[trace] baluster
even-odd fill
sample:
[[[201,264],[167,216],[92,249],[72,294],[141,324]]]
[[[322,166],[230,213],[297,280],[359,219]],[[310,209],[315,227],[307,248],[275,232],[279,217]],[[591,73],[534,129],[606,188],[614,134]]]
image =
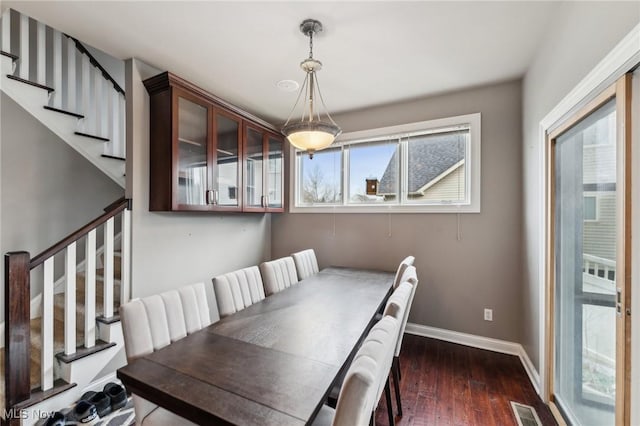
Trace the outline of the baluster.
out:
[[[19,77],[28,80],[29,78],[29,36],[29,16],[20,13],[20,38],[19,73]]]
[[[86,117],[82,121],[82,131],[89,134],[89,116],[88,111],[90,111],[90,105],[91,83],[90,79],[91,75],[91,67],[89,59],[86,55],[81,55],[82,67],[82,87],[81,91],[82,97],[82,109],[81,113]]]
[[[74,241],[66,248],[65,271],[66,280],[65,285],[64,338],[65,355],[71,355],[75,353],[76,349],[76,260],[76,244]]]
[[[100,127],[99,114],[99,91],[101,86],[100,81],[101,77],[100,73],[96,68],[92,66],[92,90],[91,94],[92,98],[92,104],[90,114],[92,118],[92,130],[94,135],[98,135]]]
[[[118,93],[118,100],[119,106],[118,127],[119,141],[118,145],[120,157],[126,157],[126,140],[125,129],[126,131],[125,122],[125,114],[126,108],[125,97],[122,93]]]
[[[1,50],[5,52],[11,52],[10,37],[11,32],[10,19],[10,10],[6,10],[2,15],[2,41]]]
[[[102,77],[101,82],[101,96],[99,100],[101,105],[100,112],[101,110],[101,121],[100,136],[106,137],[110,139],[108,133],[109,123],[110,101],[109,90],[110,82]]]
[[[606,265],[604,265],[604,276],[603,278],[607,280],[609,280],[609,270],[610,270],[608,266]]]
[[[112,86],[109,86],[108,93],[107,98],[108,96],[108,126],[107,124],[108,134],[107,136],[110,140],[110,154],[115,156],[117,151],[117,134],[115,131],[115,126],[117,114],[117,99],[114,95],[116,93]]]
[[[53,93],[53,107],[58,108],[62,108],[62,34],[58,31],[53,30],[53,87],[55,90]]]
[[[114,293],[114,278],[113,280],[114,272],[114,218],[112,217],[104,224],[104,250],[103,255],[104,259],[103,264],[104,279],[103,283],[104,287],[104,310],[103,315],[105,318],[109,318],[113,317]]]
[[[52,256],[44,262],[43,272],[44,274],[44,281],[42,297],[41,338],[41,382],[42,390],[47,390],[53,388],[54,374],[54,368],[53,364],[54,360],[54,257]]]
[[[113,138],[113,97],[112,95],[113,89],[110,82],[104,79],[104,99],[105,107],[103,111],[104,123],[103,128],[103,135],[111,141],[104,149],[104,153],[107,154],[114,155],[114,151],[115,141]]]
[[[589,261],[585,261],[585,271],[587,274],[591,274],[590,271],[590,263]]]
[[[96,104],[95,102],[96,131],[96,135],[103,136],[102,129],[103,113],[102,115],[103,105],[103,80],[101,72],[97,68],[95,71],[96,84],[95,91]]]
[[[37,81],[39,84],[46,85],[46,27],[44,23],[38,22],[37,25]]]
[[[96,230],[94,229],[87,234],[85,253],[85,299],[84,336],[84,344],[86,348],[90,348],[95,345],[96,331],[96,321],[95,323],[96,311]]]
[[[130,248],[131,226],[131,211],[127,208],[122,212],[121,233],[121,290],[120,305],[129,301],[130,293],[129,287],[130,285],[130,270],[129,266],[130,258]]]
[[[67,38],[67,110],[76,112],[76,50],[74,41],[71,38]]]

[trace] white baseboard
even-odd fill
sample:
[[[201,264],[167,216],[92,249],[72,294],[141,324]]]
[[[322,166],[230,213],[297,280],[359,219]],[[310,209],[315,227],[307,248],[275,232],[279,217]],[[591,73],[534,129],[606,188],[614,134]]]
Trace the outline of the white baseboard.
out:
[[[539,375],[533,364],[521,344],[513,342],[454,331],[412,323],[407,323],[405,331],[406,333],[450,342],[476,348],[483,349],[506,354],[518,356],[536,392],[540,395]]]

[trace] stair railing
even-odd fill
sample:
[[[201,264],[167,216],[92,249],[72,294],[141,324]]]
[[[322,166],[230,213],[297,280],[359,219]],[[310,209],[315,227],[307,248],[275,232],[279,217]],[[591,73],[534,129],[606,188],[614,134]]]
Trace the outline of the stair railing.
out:
[[[104,234],[104,273],[103,316],[106,323],[118,318],[114,314],[114,223],[117,216],[121,215],[121,257],[120,304],[130,300],[130,200],[124,199],[117,204],[111,204],[108,211],[32,258],[26,251],[8,252],[5,256],[5,412],[9,412],[31,398],[30,370],[31,348],[30,315],[30,273],[37,267],[43,264],[43,279],[41,330],[41,370],[40,375],[41,391],[46,392],[54,387],[54,283],[54,255],[65,252],[64,273],[64,357],[76,354],[76,291],[77,265],[76,246],[78,241],[85,236],[85,322],[82,326],[84,334],[84,348],[93,348],[96,343],[96,236],[98,227],[102,226]]]
[[[125,138],[125,92],[117,82],[96,59],[83,44],[76,39],[14,10],[8,9],[1,17],[0,47],[2,52],[9,53],[18,57],[13,77],[34,83],[50,91],[49,107],[60,110],[80,118],[80,133],[105,141],[103,155],[109,157],[124,158],[126,153]],[[32,41],[34,34],[36,41]]]

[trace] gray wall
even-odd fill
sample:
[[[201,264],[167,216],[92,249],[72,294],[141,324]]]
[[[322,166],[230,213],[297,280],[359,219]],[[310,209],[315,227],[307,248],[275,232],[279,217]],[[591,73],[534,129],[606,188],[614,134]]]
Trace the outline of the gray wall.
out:
[[[545,168],[539,157],[539,122],[581,81],[595,66],[640,20],[640,8],[637,2],[563,2],[558,9],[555,19],[549,26],[547,36],[526,75],[523,87],[523,173],[524,191],[523,210],[524,214],[523,239],[522,317],[524,322],[522,344],[538,371],[540,366],[539,320],[540,284],[539,268],[545,260],[539,258],[540,241],[539,212],[539,179]]]
[[[518,342],[521,336],[521,240],[521,81],[513,81],[443,95],[349,113],[334,118],[347,132],[479,112],[482,114],[482,174],[481,189],[482,205],[480,214],[459,214],[462,240],[457,240],[457,214],[279,214],[272,217],[272,255],[276,258],[307,247],[315,248],[321,268],[333,264],[394,270],[405,255],[414,254],[420,281],[409,321],[419,324]],[[494,310],[494,322],[487,322],[482,319],[485,306]],[[391,221],[391,237],[388,236]]]
[[[0,248],[3,254],[9,251],[26,250],[35,255],[103,213],[103,208],[123,195],[123,189],[114,182],[2,92],[0,120],[2,124],[0,133],[1,169]],[[0,322],[4,321],[4,284],[0,296]],[[32,296],[41,292],[41,287],[36,285],[32,287]],[[0,268],[4,267],[3,261]]]
[[[212,296],[211,278],[218,274],[257,264],[270,257],[271,228],[269,215],[263,214],[179,213],[167,213],[149,212],[149,97],[141,81],[154,74],[139,60],[126,60],[127,121],[129,126],[127,137],[127,192],[133,199],[132,224],[132,292],[134,297],[141,297],[201,281],[207,285],[212,309],[217,312]]]

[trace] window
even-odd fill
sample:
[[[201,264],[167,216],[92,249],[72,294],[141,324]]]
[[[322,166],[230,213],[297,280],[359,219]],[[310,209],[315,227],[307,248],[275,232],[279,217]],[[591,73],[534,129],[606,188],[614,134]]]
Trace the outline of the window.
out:
[[[598,221],[598,197],[595,195],[585,195],[583,205],[583,221]]]
[[[291,193],[290,211],[295,212],[428,212],[480,212],[480,113],[456,117],[344,134],[332,147],[318,152],[310,159],[306,153],[297,151],[291,157]]]

